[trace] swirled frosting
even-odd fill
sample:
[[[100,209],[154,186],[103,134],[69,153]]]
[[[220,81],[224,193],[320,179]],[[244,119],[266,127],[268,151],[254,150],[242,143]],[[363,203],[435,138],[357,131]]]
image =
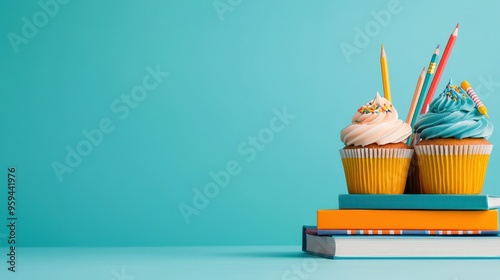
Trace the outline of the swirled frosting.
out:
[[[398,119],[398,112],[388,100],[380,96],[377,91],[375,98],[365,105],[361,106],[352,118],[352,123],[346,127],[341,131],[341,141],[347,146],[353,145],[356,146],[365,146],[371,144],[385,145],[391,143],[397,143],[404,142],[411,134],[411,129],[409,125]]]
[[[448,138],[462,139],[465,138],[483,138],[487,139],[491,136],[493,129],[493,124],[483,115],[478,111],[473,101],[463,89],[455,85],[452,85],[451,79],[445,89],[430,105],[429,110],[426,114],[420,115],[414,126],[415,132],[420,133],[421,139]]]

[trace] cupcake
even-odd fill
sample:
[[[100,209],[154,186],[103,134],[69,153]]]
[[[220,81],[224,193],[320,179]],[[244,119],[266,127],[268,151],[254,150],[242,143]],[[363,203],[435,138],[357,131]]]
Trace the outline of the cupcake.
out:
[[[404,143],[411,134],[411,129],[409,125],[398,119],[398,112],[389,101],[377,94],[373,100],[359,108],[352,119],[352,123],[341,131],[341,140],[346,146],[340,150],[348,191],[351,194],[403,194],[408,170],[413,151]]]
[[[491,143],[487,140],[491,135],[493,130],[493,125],[476,107],[474,102],[463,89],[453,84],[451,79],[445,89],[430,105],[428,113],[419,116],[414,127],[415,132],[419,134],[421,139],[415,147],[419,165],[419,174],[422,193],[437,194],[479,194],[482,190],[488,162],[492,147]]]

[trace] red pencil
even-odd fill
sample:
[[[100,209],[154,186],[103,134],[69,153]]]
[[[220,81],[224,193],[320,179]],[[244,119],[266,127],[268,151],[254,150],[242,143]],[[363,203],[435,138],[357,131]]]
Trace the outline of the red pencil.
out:
[[[442,57],[437,67],[437,69],[431,84],[427,93],[426,98],[422,107],[420,114],[426,113],[428,109],[429,105],[433,98],[433,96],[440,80],[442,74],[446,65],[447,61],[452,49],[458,35],[459,24],[457,24],[452,34],[451,34],[443,53]]]

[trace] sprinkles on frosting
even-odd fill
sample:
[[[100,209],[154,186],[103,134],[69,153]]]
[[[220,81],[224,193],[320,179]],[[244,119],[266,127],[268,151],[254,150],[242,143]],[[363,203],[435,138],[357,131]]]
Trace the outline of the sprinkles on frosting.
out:
[[[458,86],[454,85],[451,85],[449,82],[446,87],[445,93],[447,97],[455,102],[458,99],[456,98],[461,96],[464,99],[466,99],[466,97],[465,93],[460,94],[460,89]]]
[[[366,105],[361,106],[358,110],[359,113],[366,114],[370,114],[387,113],[391,113],[392,107],[393,107],[392,104],[387,105],[386,103],[382,104],[383,105],[373,104],[373,102],[370,102]]]

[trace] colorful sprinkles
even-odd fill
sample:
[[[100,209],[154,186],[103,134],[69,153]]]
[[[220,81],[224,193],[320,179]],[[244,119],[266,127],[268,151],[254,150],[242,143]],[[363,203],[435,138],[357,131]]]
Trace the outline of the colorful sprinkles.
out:
[[[385,102],[383,105],[373,104],[373,102],[370,102],[366,105],[361,106],[358,110],[359,113],[366,114],[370,114],[387,113],[391,113],[392,111],[392,104],[387,105]]]
[[[458,86],[449,84],[446,87],[445,93],[447,97],[455,102],[458,99],[456,98],[462,96],[462,100],[466,98],[466,95],[464,93],[460,94],[460,89]]]

